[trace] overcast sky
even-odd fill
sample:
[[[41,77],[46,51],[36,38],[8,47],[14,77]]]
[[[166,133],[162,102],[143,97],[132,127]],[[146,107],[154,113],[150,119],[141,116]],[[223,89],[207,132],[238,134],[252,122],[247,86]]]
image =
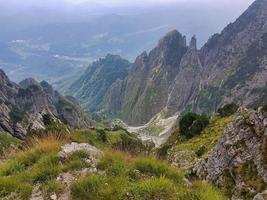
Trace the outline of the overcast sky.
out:
[[[201,0],[0,0],[0,6],[2,6],[6,4],[29,5],[43,5],[64,4],[82,4],[87,3],[88,5],[93,4],[101,4],[107,6],[121,6],[142,5],[146,5],[150,4],[151,5],[160,4],[164,3],[165,4],[172,2],[174,3],[185,2],[192,2],[205,3],[207,2],[211,4],[219,4],[232,3],[234,4],[239,3],[246,5],[250,4],[253,0]]]

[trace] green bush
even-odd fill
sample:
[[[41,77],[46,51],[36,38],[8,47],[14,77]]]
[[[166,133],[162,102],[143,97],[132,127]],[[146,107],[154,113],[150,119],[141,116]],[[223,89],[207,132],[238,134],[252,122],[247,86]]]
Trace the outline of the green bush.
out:
[[[121,151],[128,152],[133,153],[131,154],[136,154],[141,153],[144,148],[144,147],[141,140],[136,137],[136,136],[131,134],[127,132],[121,132],[119,138],[120,136],[120,140],[114,144],[113,143],[113,148]]]
[[[218,109],[218,112],[220,116],[225,117],[232,115],[238,110],[238,105],[237,105],[234,103],[229,103],[231,104],[227,104],[222,107]]]
[[[183,116],[182,117],[179,122],[180,131],[181,135],[186,137],[187,138],[191,138],[197,135],[200,135],[203,130],[203,129],[207,127],[209,123],[209,116],[208,118],[205,114],[201,115],[197,115],[199,114],[189,112]]]
[[[98,134],[98,139],[103,142],[106,143],[108,141],[108,137],[106,132],[105,131],[101,129],[98,129],[96,130]]]
[[[48,126],[53,124],[54,122],[52,118],[49,114],[45,114],[42,116],[42,120],[45,126]]]

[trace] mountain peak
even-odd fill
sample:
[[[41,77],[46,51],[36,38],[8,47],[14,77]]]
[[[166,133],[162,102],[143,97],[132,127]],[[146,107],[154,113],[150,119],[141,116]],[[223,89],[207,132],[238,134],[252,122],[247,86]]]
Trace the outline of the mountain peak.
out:
[[[27,78],[25,79],[19,83],[20,86],[25,89],[32,85],[36,85],[39,86],[39,84],[35,79],[31,78]]]
[[[0,80],[8,80],[8,78],[4,71],[1,69],[0,70]]]
[[[195,34],[191,39],[189,47],[191,49],[197,49],[197,40]]]
[[[173,30],[169,32],[159,41],[159,46],[165,46],[163,47],[167,46],[176,45],[176,44],[180,46],[186,46],[185,40],[185,36],[184,36],[179,32],[177,30]]]

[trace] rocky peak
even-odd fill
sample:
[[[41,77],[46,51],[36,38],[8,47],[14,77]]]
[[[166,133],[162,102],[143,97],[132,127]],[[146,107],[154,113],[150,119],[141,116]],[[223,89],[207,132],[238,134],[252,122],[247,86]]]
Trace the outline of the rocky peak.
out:
[[[158,46],[160,47],[164,47],[173,45],[174,42],[177,46],[182,46],[186,47],[183,45],[185,45],[184,41],[185,37],[179,32],[177,30],[173,30],[169,32],[159,41],[159,42]]]
[[[156,48],[153,49],[149,54],[150,65],[155,66],[159,65],[166,66],[170,66],[174,67],[175,66],[179,66],[180,61],[182,57],[185,53],[187,49],[186,43],[185,40],[185,36],[184,36],[176,30],[173,30],[165,35],[159,42]]]
[[[46,81],[42,81],[40,84],[41,86],[47,94],[53,97],[55,96],[55,92],[52,86],[53,85],[51,85],[47,82]]]
[[[31,78],[26,78],[28,79],[25,79],[19,83],[20,86],[24,89],[25,89],[32,85],[40,86],[40,85],[35,79]]]
[[[0,82],[3,82],[5,80],[9,80],[7,76],[3,70],[1,68],[0,70]]]
[[[191,49],[197,49],[197,40],[195,34],[191,39],[189,47]]]

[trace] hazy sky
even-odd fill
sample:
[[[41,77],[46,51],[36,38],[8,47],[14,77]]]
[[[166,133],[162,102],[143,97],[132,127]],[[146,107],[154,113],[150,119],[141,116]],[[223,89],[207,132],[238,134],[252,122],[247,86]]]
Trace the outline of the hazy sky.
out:
[[[93,4],[101,4],[107,6],[120,6],[141,5],[145,5],[149,4],[151,5],[160,4],[164,3],[164,4],[172,2],[176,3],[183,2],[192,2],[205,3],[207,2],[211,4],[218,4],[231,3],[236,4],[237,2],[245,4],[249,4],[254,0],[201,0],[0,0],[0,6],[3,5],[7,4],[30,5],[38,5],[46,4],[44,5],[53,4],[63,3],[72,4],[80,4],[87,3],[88,5]]]

